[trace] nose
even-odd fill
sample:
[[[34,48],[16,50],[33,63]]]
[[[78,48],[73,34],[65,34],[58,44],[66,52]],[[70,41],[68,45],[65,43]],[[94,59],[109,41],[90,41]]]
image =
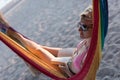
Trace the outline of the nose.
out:
[[[78,30],[81,35],[83,32],[80,28],[79,28]]]
[[[83,31],[79,31],[79,35],[82,36],[83,36]]]

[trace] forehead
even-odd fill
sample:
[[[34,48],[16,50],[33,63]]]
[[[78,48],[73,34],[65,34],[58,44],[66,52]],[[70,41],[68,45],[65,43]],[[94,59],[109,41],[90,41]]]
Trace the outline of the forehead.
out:
[[[92,24],[92,20],[81,18],[80,23],[88,24]]]

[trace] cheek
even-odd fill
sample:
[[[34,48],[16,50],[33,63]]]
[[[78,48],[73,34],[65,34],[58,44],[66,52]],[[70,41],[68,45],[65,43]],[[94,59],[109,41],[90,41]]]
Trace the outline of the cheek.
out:
[[[92,36],[92,31],[91,31],[87,34],[90,36]]]
[[[89,37],[93,34],[90,32],[84,32],[83,35],[84,33],[84,37]]]

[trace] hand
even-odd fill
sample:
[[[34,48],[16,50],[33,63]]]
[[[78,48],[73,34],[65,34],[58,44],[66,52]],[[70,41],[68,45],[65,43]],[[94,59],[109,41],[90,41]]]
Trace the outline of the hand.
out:
[[[52,59],[51,63],[53,64],[57,64],[60,65],[58,64],[64,65],[68,62],[70,62],[68,61],[72,58],[70,57],[57,57],[53,59]]]

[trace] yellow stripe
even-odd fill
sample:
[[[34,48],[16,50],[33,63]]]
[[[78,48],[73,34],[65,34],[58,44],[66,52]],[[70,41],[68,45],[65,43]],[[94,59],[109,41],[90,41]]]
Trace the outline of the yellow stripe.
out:
[[[30,52],[20,45],[10,38],[4,34],[5,33],[0,32],[0,37],[6,41],[9,43],[7,44],[9,44],[14,47],[14,48],[22,53],[31,60],[36,63],[43,68],[52,74],[60,78],[66,78],[63,74],[61,70],[56,66],[46,62],[37,57],[35,54]]]
[[[100,2],[99,5],[99,25],[98,38],[98,43],[97,44],[99,45],[99,49],[100,57],[101,59],[101,50],[102,52],[101,47],[102,45],[101,40],[101,22],[100,9]]]

